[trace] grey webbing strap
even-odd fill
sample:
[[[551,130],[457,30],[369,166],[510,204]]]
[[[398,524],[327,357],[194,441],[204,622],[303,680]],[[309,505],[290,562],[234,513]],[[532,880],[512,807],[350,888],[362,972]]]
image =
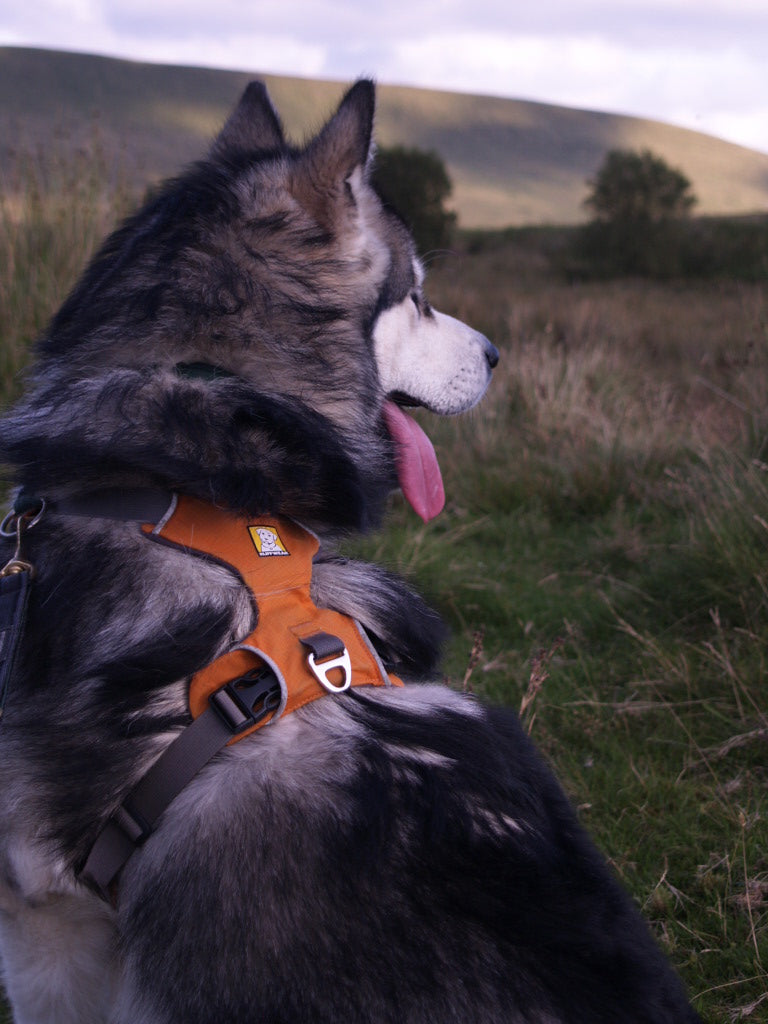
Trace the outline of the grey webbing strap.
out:
[[[96,841],[79,876],[83,880],[94,885],[105,895],[117,874],[138,846],[151,834],[158,819],[162,813],[200,770],[232,737],[233,733],[215,711],[208,709],[196,719],[166,749],[106,824]]]
[[[132,488],[106,488],[58,499],[46,499],[45,506],[49,511],[64,515],[153,523],[159,522],[168,511],[174,497],[173,492],[159,488],[136,487]],[[14,504],[14,511],[19,515],[41,503],[39,498],[22,489],[17,495]]]
[[[278,706],[281,686],[271,670],[260,670],[254,674],[232,681],[214,693],[210,699],[212,705],[183,730],[158,758],[107,822],[97,838],[78,877],[96,888],[109,901],[109,888],[120,870],[139,846],[149,837],[162,813],[197,774],[234,736],[260,721]]]
[[[337,658],[343,654],[345,647],[343,640],[334,635],[323,632],[318,632],[307,636],[300,637],[301,643],[310,650],[317,661],[323,661],[332,658]]]
[[[99,490],[58,500],[51,503],[51,510],[56,513],[89,517],[152,523],[158,523],[167,512],[173,499],[173,493],[168,490],[144,488],[113,488]]]

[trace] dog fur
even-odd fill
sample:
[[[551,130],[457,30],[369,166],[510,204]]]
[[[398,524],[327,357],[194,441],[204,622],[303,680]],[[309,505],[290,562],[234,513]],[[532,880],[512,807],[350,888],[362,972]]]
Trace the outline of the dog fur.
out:
[[[0,728],[0,939],[5,981],[17,1024],[459,1024],[692,1024],[699,1019],[635,909],[583,832],[557,783],[509,711],[490,708],[435,683],[443,632],[438,616],[401,580],[382,569],[328,554],[334,536],[376,526],[397,480],[397,446],[382,417],[387,398],[451,415],[480,400],[497,355],[483,335],[429,308],[411,235],[369,186],[374,87],[363,80],[350,89],[323,130],[301,149],[289,145],[262,84],[251,84],[205,159],[166,185],[105,242],[39,342],[28,393],[0,424],[0,455],[24,489],[45,497],[50,507],[25,537],[25,553],[37,568],[25,637]],[[325,540],[312,577],[315,601],[359,619],[385,663],[407,686],[324,698],[225,750],[170,804],[157,830],[124,867],[112,906],[75,877],[104,822],[188,720],[187,679],[252,630],[257,612],[239,578],[219,564],[147,541],[135,523],[57,512],[57,501],[106,488],[163,487],[252,516],[263,511],[297,519]],[[184,367],[201,363],[214,368],[205,380]]]

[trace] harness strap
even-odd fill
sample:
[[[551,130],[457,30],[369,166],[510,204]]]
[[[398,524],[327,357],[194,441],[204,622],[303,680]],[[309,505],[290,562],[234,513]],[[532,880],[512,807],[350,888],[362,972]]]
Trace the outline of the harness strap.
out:
[[[121,869],[135,851],[152,832],[160,816],[204,766],[231,740],[275,710],[280,700],[280,684],[270,669],[231,681],[212,695],[210,707],[196,718],[164,751],[107,822],[98,837],[79,875],[79,879],[94,886],[107,901],[110,897],[110,887]]]
[[[158,522],[167,512],[173,501],[173,492],[159,488],[136,487],[132,488],[105,488],[58,499],[46,499],[46,509],[50,512],[87,518],[91,517],[139,523]],[[23,515],[29,508],[39,507],[41,499],[23,489],[17,494],[14,504],[15,515]]]

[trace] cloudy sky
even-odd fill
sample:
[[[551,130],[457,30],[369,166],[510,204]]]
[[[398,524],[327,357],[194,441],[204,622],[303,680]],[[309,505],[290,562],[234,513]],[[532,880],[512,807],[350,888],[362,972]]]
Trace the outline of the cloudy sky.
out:
[[[14,0],[0,10],[0,44],[35,45],[147,60],[348,80],[365,73],[386,84],[404,84],[522,98],[656,118],[700,130],[768,152],[768,0],[468,0],[200,0]]]

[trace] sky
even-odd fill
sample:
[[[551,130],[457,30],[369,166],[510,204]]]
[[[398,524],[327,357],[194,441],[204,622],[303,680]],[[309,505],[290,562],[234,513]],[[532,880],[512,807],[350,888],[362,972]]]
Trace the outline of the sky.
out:
[[[652,118],[695,129],[768,153],[768,0],[379,0],[83,0],[6,1],[0,11],[0,45],[25,45],[74,50],[170,64],[184,64],[350,81],[363,74],[382,82],[533,100]]]

